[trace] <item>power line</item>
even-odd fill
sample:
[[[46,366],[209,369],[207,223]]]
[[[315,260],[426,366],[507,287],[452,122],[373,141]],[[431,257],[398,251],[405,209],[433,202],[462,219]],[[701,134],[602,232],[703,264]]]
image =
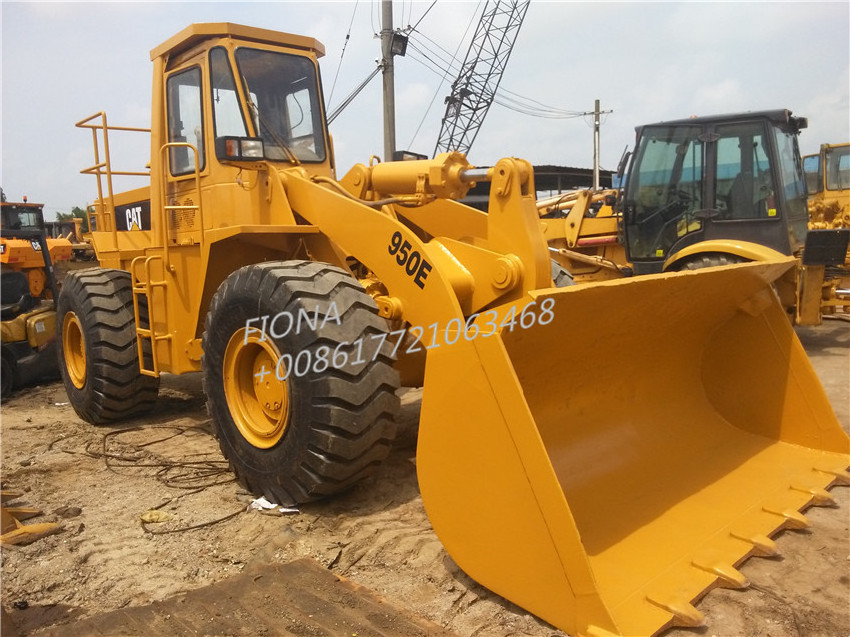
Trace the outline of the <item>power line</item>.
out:
[[[460,72],[453,84],[451,93],[446,100],[446,108],[434,153],[456,150],[468,152],[478,133],[496,93],[519,31],[531,0],[497,0],[491,4],[487,2],[472,39]]]
[[[340,71],[342,63],[350,37],[359,0],[356,0],[348,30],[346,34],[339,61],[332,85],[331,91],[327,101],[329,105],[332,99],[336,84]]]
[[[330,125],[336,118],[355,98],[383,68],[383,64],[378,64],[374,70],[364,79],[340,105],[327,115],[327,124]]]
[[[519,113],[535,117],[553,119],[565,119],[576,118],[588,115],[587,111],[578,111],[547,105],[537,100],[522,95],[499,86],[493,101],[500,106]],[[419,50],[418,46],[409,44],[408,57],[443,79],[451,71],[451,67],[446,67],[433,58]],[[411,51],[417,53],[412,56]]]
[[[472,15],[464,33],[453,55],[441,47],[438,47],[451,56],[451,60],[443,72],[440,83],[439,83],[431,100],[419,124],[416,129],[408,147],[412,148],[416,138],[418,135],[424,122],[434,103],[457,57],[457,54],[466,38],[466,36],[474,22],[477,11],[477,9]],[[434,1],[427,11],[425,15],[427,14],[436,2],[436,0]],[[411,32],[415,32],[415,26],[411,31]],[[420,23],[422,19],[420,19],[416,26]],[[421,34],[429,40],[431,39]],[[408,45],[410,45],[410,41],[408,39]]]
[[[418,26],[436,4],[437,0],[433,0],[431,4],[416,23],[416,24],[411,27],[410,26],[406,29],[408,32],[415,31]],[[412,4],[411,6],[411,14],[412,12]]]

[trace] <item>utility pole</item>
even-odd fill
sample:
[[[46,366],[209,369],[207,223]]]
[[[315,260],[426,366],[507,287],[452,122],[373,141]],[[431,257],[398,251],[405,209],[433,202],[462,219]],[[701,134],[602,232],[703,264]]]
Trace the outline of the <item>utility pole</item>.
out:
[[[596,99],[593,113],[586,112],[582,115],[593,115],[594,132],[593,141],[593,190],[600,190],[600,139],[601,115],[605,114],[609,114],[613,112],[612,110],[600,111],[600,100]]]
[[[600,108],[600,100],[596,98],[593,115],[594,119],[593,156],[593,190],[596,191],[600,189],[600,163],[599,159],[600,151],[600,119],[601,115]]]
[[[382,0],[382,27],[381,32],[382,54],[383,87],[384,127],[384,161],[392,161],[396,147],[395,124],[394,79],[393,54],[392,46],[393,40],[393,21],[392,0]]]

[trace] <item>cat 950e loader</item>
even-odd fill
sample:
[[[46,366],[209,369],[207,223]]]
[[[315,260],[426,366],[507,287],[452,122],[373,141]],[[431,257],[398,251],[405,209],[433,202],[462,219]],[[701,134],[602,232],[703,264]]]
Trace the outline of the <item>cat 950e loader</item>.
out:
[[[487,170],[471,167],[461,153],[445,153],[432,160],[358,164],[337,180],[316,65],[324,47],[312,38],[223,23],[192,25],[151,51],[154,68],[149,187],[114,193],[112,169],[107,134],[139,129],[110,126],[103,112],[78,123],[94,136],[97,184],[92,241],[102,268],[70,274],[58,300],[58,328],[64,351],[63,375],[70,400],[80,416],[96,425],[141,413],[155,401],[159,374],[201,371],[220,447],[244,485],[284,505],[338,493],[369,473],[390,449],[398,384],[424,384],[416,467],[422,498],[436,533],[458,565],[483,585],[574,635],[649,635],[672,625],[702,622],[694,602],[715,585],[741,587],[747,583],[735,566],[751,555],[776,552],[770,537],[784,528],[805,525],[802,508],[831,501],[826,488],[849,479],[850,445],[770,285],[795,263],[790,259],[557,288],[535,204],[533,172],[528,162],[508,157]],[[481,179],[491,181],[489,208],[485,213],[456,202]]]

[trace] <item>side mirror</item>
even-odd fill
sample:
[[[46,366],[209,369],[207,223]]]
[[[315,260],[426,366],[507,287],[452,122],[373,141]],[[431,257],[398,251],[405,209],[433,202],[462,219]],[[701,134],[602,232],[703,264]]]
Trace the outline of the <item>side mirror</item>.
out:
[[[216,138],[215,143],[216,155],[219,160],[228,161],[251,161],[264,159],[264,151],[263,140],[260,138],[226,136]]]

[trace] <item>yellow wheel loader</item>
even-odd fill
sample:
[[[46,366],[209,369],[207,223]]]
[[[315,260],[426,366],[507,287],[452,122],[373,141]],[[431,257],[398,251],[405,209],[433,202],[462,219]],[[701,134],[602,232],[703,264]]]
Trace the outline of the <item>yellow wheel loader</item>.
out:
[[[850,233],[850,224],[850,143],[842,144],[822,144],[818,154],[802,157],[808,190],[809,229],[843,230]],[[838,259],[826,269],[825,278],[831,289],[825,302],[825,311],[833,314],[839,309],[843,309],[842,318],[850,318],[850,245],[842,262]]]
[[[809,197],[808,204],[810,219],[810,227],[821,228],[850,227],[850,143],[842,144],[822,144],[818,154],[802,157]]]
[[[454,560],[481,584],[574,635],[651,635],[671,625],[697,625],[703,618],[693,604],[712,587],[747,585],[736,566],[751,555],[776,553],[771,535],[807,523],[800,510],[829,501],[828,487],[849,480],[850,443],[770,287],[795,263],[790,259],[557,288],[537,210],[531,165],[509,157],[486,169],[473,168],[459,152],[420,161],[358,164],[337,180],[316,63],[324,48],[312,38],[229,24],[194,24],[151,51],[154,69],[149,185],[119,194],[112,190],[112,169],[106,138],[140,129],[109,125],[103,112],[79,122],[95,139],[96,162],[83,171],[98,176],[92,243],[103,269],[70,274],[58,301],[65,387],[78,414],[96,424],[135,415],[152,404],[160,374],[201,371],[220,446],[241,482],[285,505],[338,493],[369,473],[390,449],[398,385],[424,385],[416,465],[422,497],[435,531]],[[481,179],[492,182],[486,213],[456,202]]]
[[[25,202],[17,203],[3,201],[0,205],[0,293],[2,297],[2,322],[0,326],[0,379],[3,397],[8,398],[15,389],[45,377],[58,375],[54,301],[58,294],[53,264],[57,260],[71,259],[71,243],[64,239],[51,239],[46,236],[43,218],[43,204]]]

